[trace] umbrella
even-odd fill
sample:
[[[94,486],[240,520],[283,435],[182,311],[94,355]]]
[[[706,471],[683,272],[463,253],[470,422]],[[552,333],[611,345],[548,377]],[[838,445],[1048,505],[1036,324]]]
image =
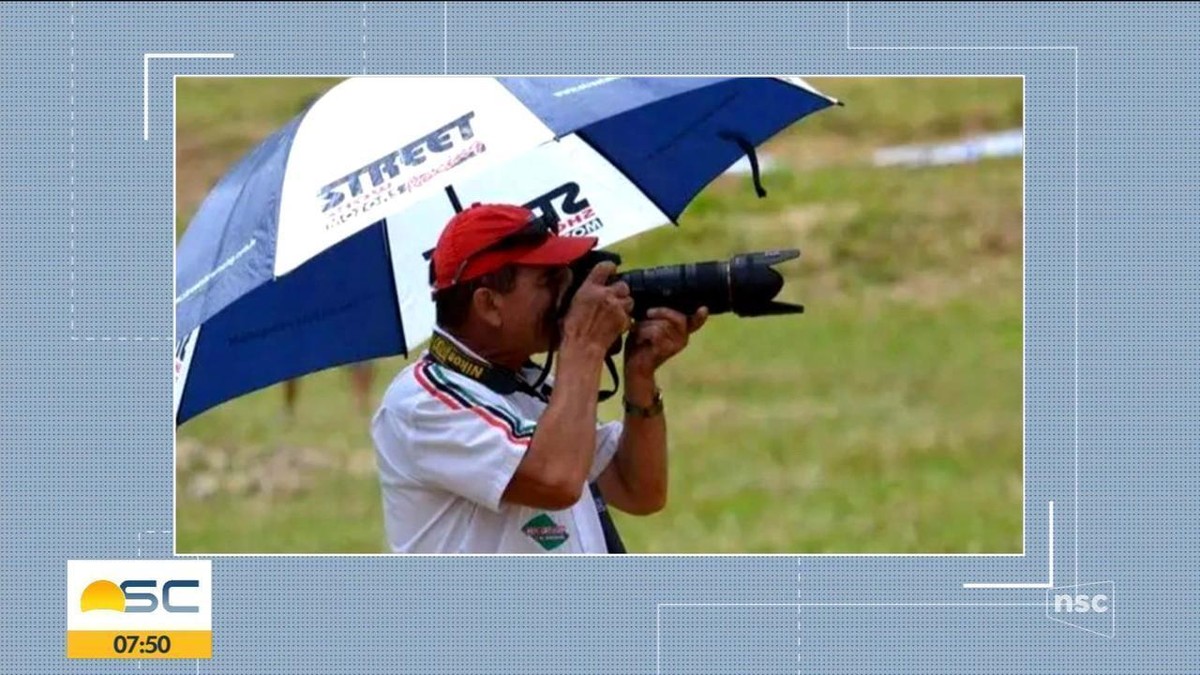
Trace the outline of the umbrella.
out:
[[[754,148],[803,117],[839,102],[795,78],[360,78],[345,79],[248,153],[216,185],[199,207],[178,245],[176,256],[175,412],[177,425],[223,402],[284,380],[339,365],[407,353],[431,335],[434,314],[425,255],[461,203],[508,201],[560,217],[560,234],[597,236],[602,247],[676,220],[698,192],[742,157],[750,159],[759,196],[763,195]]]

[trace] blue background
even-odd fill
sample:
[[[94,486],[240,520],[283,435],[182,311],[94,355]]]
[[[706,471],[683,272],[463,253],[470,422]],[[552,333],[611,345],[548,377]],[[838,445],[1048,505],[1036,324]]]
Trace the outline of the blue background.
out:
[[[1199,10],[1194,6],[958,4],[500,4],[375,3],[7,4],[0,8],[0,566],[0,673],[137,673],[134,662],[67,661],[64,657],[66,559],[171,556],[173,513],[172,403],[173,229],[172,74],[699,74],[1023,74],[1026,79],[1026,505],[1025,556],[883,557],[706,556],[583,558],[218,557],[213,561],[215,653],[212,661],[145,662],[144,673],[206,673],[1192,673],[1200,671],[1195,601],[1197,536],[1198,274],[1196,125]],[[1110,639],[1046,618],[1044,589],[963,589],[963,582],[1041,582],[1047,580],[1047,501],[1056,502],[1055,585],[1113,581],[1116,637]],[[150,52],[234,52],[231,60],[153,60],[150,78],[150,139],[142,140],[142,54]]]

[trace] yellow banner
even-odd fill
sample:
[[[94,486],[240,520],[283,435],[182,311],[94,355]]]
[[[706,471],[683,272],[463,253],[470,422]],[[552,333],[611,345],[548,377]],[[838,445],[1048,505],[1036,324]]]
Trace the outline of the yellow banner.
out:
[[[67,658],[138,659],[184,659],[212,657],[212,631],[124,631],[67,631]]]

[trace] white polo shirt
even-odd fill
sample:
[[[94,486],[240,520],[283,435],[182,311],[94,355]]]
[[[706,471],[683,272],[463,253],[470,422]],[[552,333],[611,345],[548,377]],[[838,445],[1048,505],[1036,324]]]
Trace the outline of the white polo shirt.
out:
[[[531,441],[538,420],[547,403],[532,394],[521,392],[503,395],[476,381],[430,360],[426,350],[416,362],[400,372],[387,390],[371,425],[380,475],[387,538],[393,553],[607,553],[605,539],[596,506],[586,483],[582,487],[580,500],[569,509],[554,511],[501,502],[501,497]],[[623,425],[618,421],[597,424],[596,447],[588,482],[594,481],[609,463],[617,449]],[[484,360],[447,333],[436,331],[474,358]],[[540,371],[529,367],[520,373],[532,384]]]

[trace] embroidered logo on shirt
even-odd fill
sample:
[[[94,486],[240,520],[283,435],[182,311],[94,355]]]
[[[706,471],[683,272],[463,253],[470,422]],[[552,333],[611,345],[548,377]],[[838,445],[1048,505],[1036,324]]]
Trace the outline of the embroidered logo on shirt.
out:
[[[560,546],[570,537],[566,528],[556,523],[547,514],[543,513],[529,520],[522,528],[523,533],[535,540],[544,550],[552,550]]]

